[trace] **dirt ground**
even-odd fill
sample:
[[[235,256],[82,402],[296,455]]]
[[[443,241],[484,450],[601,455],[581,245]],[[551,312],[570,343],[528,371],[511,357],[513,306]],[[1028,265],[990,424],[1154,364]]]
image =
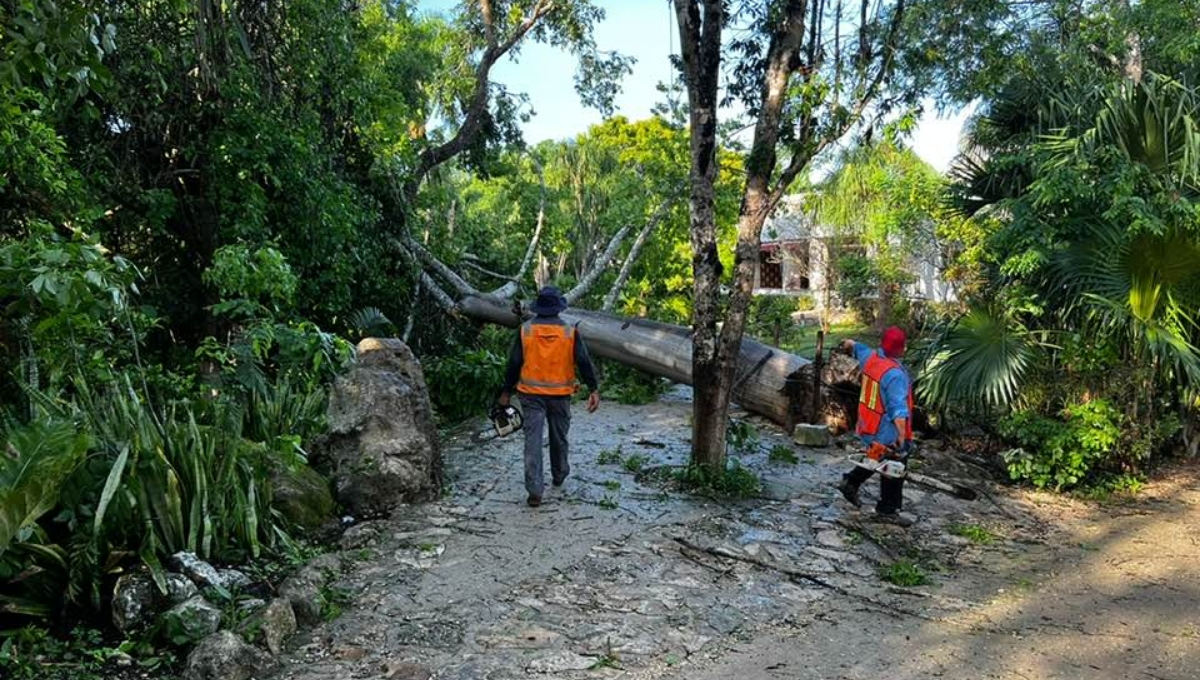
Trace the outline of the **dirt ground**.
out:
[[[932,442],[923,449],[922,472],[968,482],[986,494],[973,503],[906,486],[906,509],[919,519],[909,530],[875,523],[843,501],[832,486],[847,467],[844,450],[798,448],[767,424],[755,423],[761,438],[753,452],[736,456],[765,481],[762,497],[734,503],[699,498],[664,486],[652,472],[687,461],[690,409],[687,391],[681,388],[655,404],[637,407],[607,403],[594,415],[577,408],[572,428],[572,477],[536,510],[524,505],[520,436],[475,445],[466,432],[445,442],[450,485],[442,502],[407,509],[389,519],[357,524],[343,537],[342,572],[328,588],[339,596],[339,615],[295,640],[278,677],[294,680],[450,678],[500,680],[518,677],[744,679],[1068,678],[1189,680],[1200,677],[1200,495],[1196,468],[1175,469],[1128,502],[1097,504],[994,485],[973,464]],[[880,579],[880,572],[899,562],[914,566],[930,582],[903,588]],[[768,452],[779,445],[796,452],[796,462],[771,461]],[[872,481],[863,489],[868,508],[879,488]]]

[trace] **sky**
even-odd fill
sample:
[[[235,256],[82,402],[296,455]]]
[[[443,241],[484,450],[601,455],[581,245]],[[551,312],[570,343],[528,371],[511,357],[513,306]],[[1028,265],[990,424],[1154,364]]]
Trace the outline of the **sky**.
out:
[[[622,91],[616,99],[616,113],[633,120],[650,117],[652,107],[662,99],[656,84],[671,82],[673,74],[668,55],[678,51],[678,37],[670,4],[664,0],[596,0],[606,11],[606,19],[595,28],[594,36],[599,49],[619,52],[637,59],[632,72],[622,80]],[[602,120],[599,113],[580,104],[574,89],[575,60],[563,51],[540,44],[526,43],[515,59],[507,58],[493,68],[493,80],[513,91],[527,93],[533,116],[521,128],[529,143],[571,138]],[[969,110],[937,117],[931,103],[909,142],[915,152],[941,173],[946,170],[957,151],[960,130]],[[418,0],[416,4],[420,13],[447,13],[460,3],[456,0]]]

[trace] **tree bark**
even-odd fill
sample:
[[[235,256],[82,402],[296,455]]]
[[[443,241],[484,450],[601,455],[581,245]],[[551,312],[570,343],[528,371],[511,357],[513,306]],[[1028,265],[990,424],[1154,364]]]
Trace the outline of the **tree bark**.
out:
[[[691,170],[690,197],[691,240],[693,256],[693,329],[692,360],[694,397],[692,463],[718,470],[724,469],[731,366],[723,374],[718,350],[719,292],[722,270],[717,243],[714,187],[717,175],[717,110],[722,26],[725,20],[723,2],[718,0],[675,0],[681,44],[683,69],[689,97]]]

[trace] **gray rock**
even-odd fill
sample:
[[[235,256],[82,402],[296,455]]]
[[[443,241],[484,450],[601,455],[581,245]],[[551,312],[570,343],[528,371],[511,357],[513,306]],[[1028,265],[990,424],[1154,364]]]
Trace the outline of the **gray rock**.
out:
[[[184,680],[249,680],[256,677],[260,678],[274,670],[275,662],[270,656],[247,643],[235,633],[227,631],[221,631],[202,640],[188,657],[185,671],[183,676]]]
[[[430,680],[432,677],[432,671],[427,667],[419,664],[407,662],[389,662],[384,664],[382,680]]]
[[[218,572],[221,585],[227,590],[234,593],[244,590],[253,584],[253,580],[246,574],[236,569],[220,569]]]
[[[122,575],[115,583],[112,600],[112,618],[114,626],[122,632],[126,632],[143,628],[148,624],[153,611],[155,595],[155,585],[148,572],[138,571]]]
[[[797,424],[793,433],[793,439],[798,445],[815,448],[823,448],[829,446],[831,441],[831,436],[828,426],[821,424]]]
[[[253,613],[266,607],[268,603],[265,600],[257,598],[248,599],[237,601],[237,609],[242,612]]]
[[[278,598],[271,602],[259,616],[259,629],[263,642],[272,654],[278,656],[282,650],[282,645],[285,639],[297,631],[297,620],[292,606],[289,600]]]
[[[170,609],[163,614],[164,629],[169,639],[178,644],[184,644],[200,640],[218,631],[222,618],[222,612],[202,597],[196,596]]]
[[[186,576],[196,585],[201,588],[216,586],[223,587],[223,582],[219,573],[216,568],[199,558],[194,552],[180,552],[170,556],[169,565]]]
[[[272,507],[292,524],[307,530],[317,530],[335,517],[336,506],[330,489],[329,482],[316,471],[307,465],[292,467],[280,463],[272,466],[270,473],[270,479],[272,490]]]
[[[167,593],[166,597],[171,606],[177,605],[196,596],[199,592],[195,584],[188,578],[182,575],[169,572],[166,576]]]
[[[290,602],[299,625],[313,625],[320,621],[325,599],[321,591],[333,576],[340,572],[340,562],[335,554],[326,554],[317,557],[283,582],[279,590],[279,595]]]
[[[372,546],[377,544],[382,530],[386,528],[387,524],[381,521],[370,521],[352,526],[345,531],[339,540],[339,544],[342,549],[349,550]]]
[[[567,651],[563,651],[532,659],[526,669],[529,674],[551,674],[572,671],[588,670],[596,663],[597,659]]]
[[[428,392],[421,367],[409,348],[400,340],[368,338],[358,344],[356,364],[346,375],[338,378],[331,391],[328,411],[330,432],[310,445],[313,462],[332,478],[338,500],[354,515],[383,515],[403,504],[435,499],[441,491],[442,471],[441,451]]]

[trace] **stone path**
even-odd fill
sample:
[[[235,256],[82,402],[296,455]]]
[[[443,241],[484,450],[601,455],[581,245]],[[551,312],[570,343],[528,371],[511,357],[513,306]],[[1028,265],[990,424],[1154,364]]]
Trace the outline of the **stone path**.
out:
[[[757,452],[738,458],[766,480],[763,498],[729,504],[678,494],[610,460],[636,458],[643,468],[681,465],[687,460],[690,405],[682,390],[650,406],[628,407],[609,403],[592,416],[577,408],[573,428],[572,477],[537,509],[525,507],[518,436],[477,446],[464,435],[446,442],[446,465],[452,484],[442,501],[353,527],[343,538],[342,573],[328,589],[348,599],[340,615],[295,640],[278,677],[293,680],[373,679],[646,678],[868,678],[885,671],[890,678],[1015,678],[1084,677],[1195,678],[1177,664],[1198,662],[1196,618],[1187,629],[1178,607],[1196,604],[1195,559],[1173,571],[1145,575],[1145,564],[1131,567],[1147,579],[1138,594],[1165,598],[1156,631],[1112,617],[1086,616],[1089,600],[1110,613],[1123,607],[1130,587],[1121,566],[1095,563],[1102,555],[1124,560],[1149,559],[1135,519],[1094,540],[1097,549],[1057,550],[1076,535],[1048,521],[1063,511],[1047,496],[1005,495],[989,487],[991,498],[971,503],[909,487],[905,506],[921,519],[911,530],[864,522],[831,488],[846,466],[843,451],[796,449],[799,463],[770,462],[767,451],[788,442],[763,424]],[[918,564],[933,577],[930,586],[900,589],[876,577],[881,567],[899,560]],[[1109,668],[1142,632],[1163,651],[1133,653],[1136,675],[1113,674]],[[983,547],[946,531],[955,522],[987,527],[1000,538]],[[931,450],[929,468],[965,475],[970,468]],[[1193,495],[1184,516],[1195,523],[1198,499]],[[1072,509],[1086,527],[1087,509]],[[1188,550],[1179,558],[1198,557],[1194,542]],[[873,482],[863,495],[878,493]]]

